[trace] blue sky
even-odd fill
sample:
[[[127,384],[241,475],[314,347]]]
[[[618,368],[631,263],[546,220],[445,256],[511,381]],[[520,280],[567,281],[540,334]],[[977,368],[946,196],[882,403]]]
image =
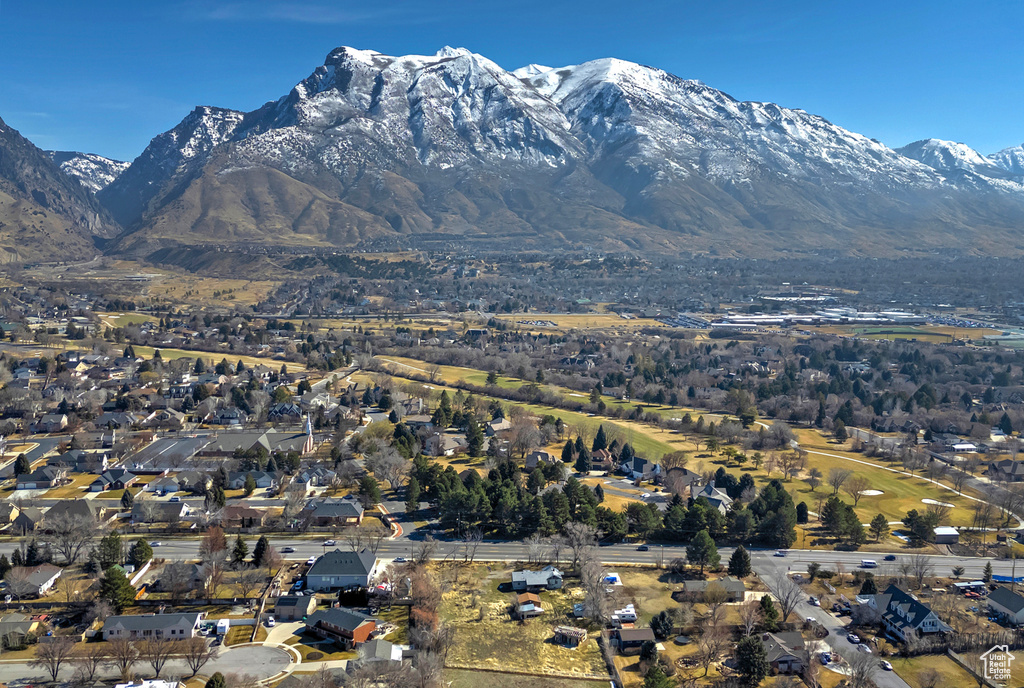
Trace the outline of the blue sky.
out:
[[[769,101],[804,109],[895,147],[927,136],[962,141],[986,154],[1024,141],[1024,42],[1020,37],[1024,2],[873,1],[689,1],[521,0],[515,3],[456,0],[295,0],[92,0],[0,0],[0,116],[42,147],[90,151],[124,159],[133,159],[155,135],[173,126],[198,103],[247,110],[279,97],[313,70],[333,47],[347,45],[394,54],[431,54],[444,45],[465,46],[510,69],[532,62],[557,66],[610,55],[659,67],[685,78],[697,78],[740,99]]]

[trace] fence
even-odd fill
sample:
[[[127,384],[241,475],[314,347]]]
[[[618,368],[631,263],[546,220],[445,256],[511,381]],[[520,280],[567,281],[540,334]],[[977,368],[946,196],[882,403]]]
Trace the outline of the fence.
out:
[[[1011,650],[1024,649],[1024,631],[1012,630],[1006,630],[996,632],[984,633],[948,634],[944,637],[928,637],[915,640],[907,645],[904,651],[909,656],[913,656],[925,654],[943,654],[951,651],[961,653],[987,649],[996,645],[1006,645]]]

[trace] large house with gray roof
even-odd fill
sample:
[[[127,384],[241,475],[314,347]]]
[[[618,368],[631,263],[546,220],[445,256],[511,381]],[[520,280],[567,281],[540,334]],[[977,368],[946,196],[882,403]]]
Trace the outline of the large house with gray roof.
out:
[[[536,591],[544,589],[550,590],[561,589],[563,582],[563,572],[552,566],[548,566],[538,571],[526,570],[512,572],[511,586],[514,591]]]
[[[320,556],[311,567],[306,576],[306,589],[317,591],[330,591],[362,588],[366,588],[376,574],[377,560],[374,554],[365,549],[359,552],[343,551],[337,549]]]
[[[107,618],[103,625],[102,636],[104,640],[160,638],[166,637],[175,640],[193,638],[199,629],[200,621],[205,617],[203,612],[151,614],[114,616]]]
[[[882,625],[886,633],[904,642],[909,638],[930,634],[947,632],[952,629],[938,618],[936,613],[915,597],[894,584],[890,585],[881,596],[876,596],[876,603],[884,601],[884,608],[880,603]]]

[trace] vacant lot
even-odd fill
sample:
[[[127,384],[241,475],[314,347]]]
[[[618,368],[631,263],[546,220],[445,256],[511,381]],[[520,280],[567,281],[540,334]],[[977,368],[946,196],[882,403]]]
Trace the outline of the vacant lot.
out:
[[[950,688],[971,686],[978,684],[971,675],[946,655],[927,655],[912,658],[894,657],[890,658],[894,671],[913,688],[923,688],[922,675],[932,669],[939,674],[938,684],[931,684]]]
[[[546,677],[507,673],[454,669],[446,669],[445,678],[450,688],[478,688],[483,685],[489,688],[603,688],[608,684],[608,678],[587,680]]]

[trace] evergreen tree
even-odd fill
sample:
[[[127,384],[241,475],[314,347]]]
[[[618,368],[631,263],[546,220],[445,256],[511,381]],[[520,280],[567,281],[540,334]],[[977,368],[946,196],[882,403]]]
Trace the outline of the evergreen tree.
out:
[[[406,485],[406,501],[405,510],[407,514],[414,514],[419,508],[420,497],[421,489],[419,481],[415,476],[411,476]]]
[[[592,465],[592,461],[590,453],[584,448],[577,456],[574,465],[577,472],[584,474],[588,473],[591,469]]]
[[[131,492],[126,488],[122,496],[120,502],[122,509],[127,510],[131,510],[133,506],[134,502],[134,498]]]
[[[256,488],[256,482],[252,474],[250,473],[246,475],[244,483],[243,490],[246,497],[252,495]]]
[[[991,562],[987,562],[984,568],[983,573],[982,579],[986,584],[991,582],[993,574],[993,568]],[[17,555],[17,550],[15,552]]]
[[[226,688],[226,682],[224,676],[219,672],[215,672],[211,677],[205,684],[205,688]]]
[[[193,372],[197,375],[201,375],[205,373],[205,365],[201,357],[197,357],[195,361]]]
[[[268,538],[264,535],[261,535],[256,544],[253,551],[252,560],[253,566],[260,567],[264,564],[264,560],[270,547]]]
[[[12,554],[11,559],[11,563],[13,567],[19,567],[25,565],[24,558],[21,549],[15,549]]]
[[[126,608],[134,603],[136,595],[136,591],[126,576],[123,570],[118,566],[112,566],[106,570],[102,579],[99,597],[109,603],[117,613],[121,613]]]
[[[498,374],[494,371],[489,371],[486,378],[486,385],[490,386],[492,385],[496,385],[498,381]]]
[[[764,595],[760,601],[763,629],[769,632],[774,632],[778,630],[780,618],[780,612],[775,606],[772,599],[769,595]]]
[[[1013,431],[1013,427],[1012,422],[1010,418],[1005,411],[999,422],[999,427],[1007,436],[1011,435]]]
[[[752,687],[758,686],[767,675],[771,667],[768,661],[766,649],[760,637],[750,636],[742,639],[737,646],[736,653],[737,667],[745,685]]]
[[[869,574],[862,583],[860,590],[860,595],[873,595],[878,593],[878,591],[874,576]]]
[[[265,471],[269,473],[275,473],[279,470],[276,459],[272,453],[268,458],[265,468]]]
[[[870,523],[869,528],[876,542],[889,533],[890,529],[888,522],[885,516],[879,513],[874,517]]]
[[[739,578],[743,578],[751,574],[751,562],[749,554],[741,544],[736,549],[730,559],[728,565],[728,571],[729,575]]]
[[[841,420],[836,420],[834,424],[834,428],[833,433],[836,440],[840,442],[844,442],[848,437],[846,428],[846,424]]]
[[[573,464],[575,455],[573,442],[571,440],[567,440],[562,452],[561,457],[562,462],[568,465]]]
[[[603,487],[599,484],[597,484],[594,489],[594,494],[597,499],[598,503],[602,503],[604,501],[605,495]]]
[[[223,487],[218,487],[213,490],[213,501],[217,508],[224,508],[226,504],[226,496],[225,491]]]
[[[547,482],[542,469],[538,467],[533,470],[530,474],[527,481],[527,489],[531,494],[536,495],[545,487]]]
[[[602,450],[607,448],[607,440],[603,425],[600,425],[592,445],[592,451]]]
[[[361,479],[359,485],[359,495],[365,509],[377,505],[381,500],[381,492],[378,481],[372,476],[368,475],[364,475]]]
[[[153,551],[151,545],[145,539],[139,538],[132,546],[129,551],[128,559],[131,564],[138,568],[142,567],[147,562],[151,560],[153,556]]]
[[[6,575],[13,567],[11,563],[8,559],[6,554],[2,554],[0,557],[0,579],[3,579]]]
[[[234,564],[239,566],[245,563],[245,559],[249,556],[249,550],[247,545],[240,535],[236,537],[236,539],[232,553],[232,559]]]
[[[809,519],[809,510],[807,504],[802,501],[796,505],[797,524],[806,524]]]
[[[716,545],[706,529],[696,534],[687,547],[687,560],[690,564],[699,566],[701,575],[703,575],[706,568],[714,568],[719,564],[720,560]]]
[[[674,623],[671,616],[667,611],[663,610],[651,619],[650,626],[657,639],[661,640],[665,640],[673,633],[674,627]]]
[[[13,472],[15,477],[31,473],[31,464],[26,455],[24,454],[19,454],[15,460]]]
[[[469,414],[468,418],[466,434],[467,444],[467,452],[472,457],[479,457],[482,452],[485,439],[484,433],[480,425],[473,414]]]
[[[641,688],[672,688],[674,684],[664,673],[660,666],[656,664],[648,668]]]

